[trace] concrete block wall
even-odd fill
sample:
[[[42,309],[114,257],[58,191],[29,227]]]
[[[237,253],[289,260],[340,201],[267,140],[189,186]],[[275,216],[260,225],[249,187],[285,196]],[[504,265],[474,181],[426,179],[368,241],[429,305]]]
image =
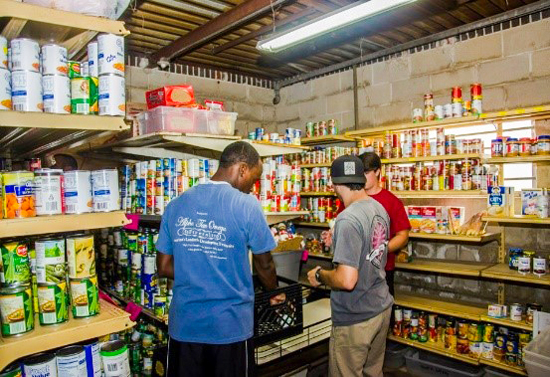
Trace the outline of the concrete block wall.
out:
[[[272,102],[274,95],[273,90],[251,85],[238,84],[226,81],[161,71],[157,69],[144,69],[137,67],[128,67],[126,73],[127,101],[135,103],[145,103],[145,91],[167,85],[188,84],[193,85],[197,101],[202,104],[205,99],[218,100],[224,102],[226,111],[237,112],[238,116],[236,126],[239,135],[246,136],[248,130],[253,130],[257,127],[263,127],[272,132],[276,130],[275,115],[275,108]]]
[[[469,98],[469,84],[476,82],[482,83],[484,91],[484,111],[495,111],[550,103],[550,19],[543,20],[463,41],[451,40],[440,42],[438,47],[413,54],[406,52],[399,57],[359,67],[357,71],[358,83],[359,122],[356,128],[366,128],[410,120],[413,108],[423,107],[423,95],[430,92],[434,94],[435,105],[449,103],[452,86],[461,86],[465,97]],[[276,106],[276,120],[280,127],[287,126],[303,128],[306,122],[334,118],[340,121],[343,129],[354,127],[352,77],[352,71],[348,70],[309,81],[295,84],[281,90],[281,103]]]

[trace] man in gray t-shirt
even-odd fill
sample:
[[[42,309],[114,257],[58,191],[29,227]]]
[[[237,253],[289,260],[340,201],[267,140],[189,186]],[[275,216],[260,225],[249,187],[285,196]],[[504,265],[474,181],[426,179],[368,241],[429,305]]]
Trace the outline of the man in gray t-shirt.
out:
[[[346,377],[361,376],[382,376],[382,368],[393,300],[385,279],[385,269],[389,231],[389,217],[383,207],[375,200],[369,197],[363,189],[365,182],[364,170],[360,159],[354,156],[342,156],[332,163],[332,179],[336,193],[344,203],[346,208],[337,218],[334,229],[333,244],[335,270],[325,270],[317,267],[308,273],[309,282],[315,286],[325,284],[331,288],[331,303],[333,327],[330,340],[329,357],[330,376],[342,376]]]

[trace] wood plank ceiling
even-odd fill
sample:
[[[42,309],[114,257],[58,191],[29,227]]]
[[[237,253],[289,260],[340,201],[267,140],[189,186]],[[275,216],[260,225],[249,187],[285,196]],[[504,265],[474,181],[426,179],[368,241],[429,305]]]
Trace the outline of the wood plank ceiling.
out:
[[[210,67],[270,79],[280,79],[338,63],[376,51],[394,46],[504,12],[537,1],[533,0],[419,0],[402,8],[376,17],[353,27],[324,36],[282,53],[270,56],[260,54],[256,47],[258,41],[269,36],[275,30],[279,32],[324,15],[356,1],[352,0],[287,0],[267,9],[248,23],[235,28],[199,47],[171,61],[206,67]],[[131,33],[127,38],[127,48],[130,55],[149,56],[183,36],[245,2],[259,0],[148,0],[136,1],[134,6],[125,13],[123,19]]]

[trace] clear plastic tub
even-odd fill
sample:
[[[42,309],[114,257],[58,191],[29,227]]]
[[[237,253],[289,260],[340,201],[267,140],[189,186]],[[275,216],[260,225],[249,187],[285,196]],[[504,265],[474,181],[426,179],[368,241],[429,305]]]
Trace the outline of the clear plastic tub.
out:
[[[144,129],[144,134],[160,132],[198,133],[209,134],[234,135],[235,125],[237,117],[237,113],[208,110],[199,110],[195,109],[160,106],[147,111],[146,122]]]
[[[445,357],[422,352],[416,352],[405,355],[407,369],[409,373],[415,376],[422,377],[482,377],[485,373],[483,368],[478,367],[457,361],[451,360]]]
[[[550,328],[548,328],[535,337],[524,349],[525,353],[525,364],[529,377],[546,377],[550,376]]]

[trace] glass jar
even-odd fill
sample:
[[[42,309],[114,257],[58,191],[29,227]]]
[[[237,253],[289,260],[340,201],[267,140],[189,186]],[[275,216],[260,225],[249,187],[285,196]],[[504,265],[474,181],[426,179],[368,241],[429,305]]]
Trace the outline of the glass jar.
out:
[[[514,138],[509,138],[506,142],[506,157],[517,157],[519,154],[519,144],[518,139]]]
[[[532,139],[530,138],[521,138],[519,141],[519,155],[522,156],[530,156],[531,154]]]
[[[537,155],[550,155],[550,135],[539,135],[537,139]]]
[[[503,140],[502,138],[498,138],[491,141],[491,156],[494,157],[503,157],[504,155],[504,145]]]

